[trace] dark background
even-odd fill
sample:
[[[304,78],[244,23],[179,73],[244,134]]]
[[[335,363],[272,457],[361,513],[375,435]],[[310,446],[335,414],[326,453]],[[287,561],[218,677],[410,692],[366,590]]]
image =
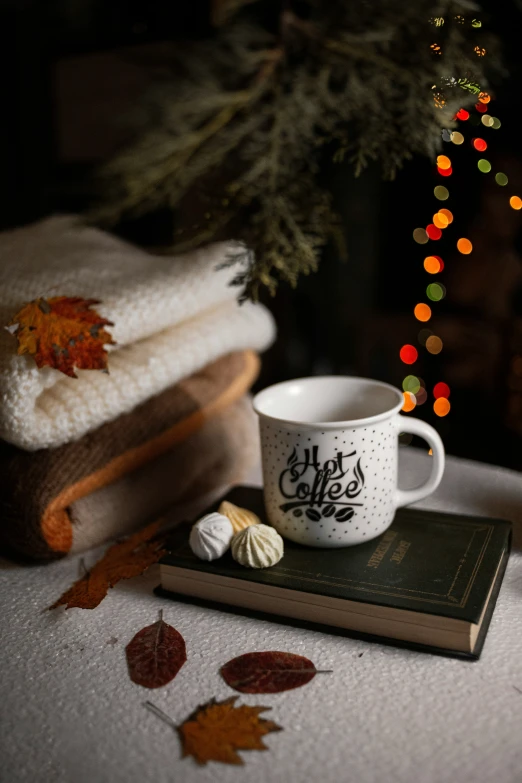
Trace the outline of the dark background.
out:
[[[438,380],[450,384],[452,412],[442,420],[433,415],[433,395],[414,412],[437,427],[451,454],[522,468],[522,213],[509,209],[509,195],[522,195],[522,153],[517,115],[522,77],[518,50],[522,19],[518,4],[486,2],[481,17],[489,29],[499,35],[509,76],[494,86],[490,113],[502,121],[500,130],[461,128],[467,140],[460,148],[447,143],[444,150],[454,161],[454,175],[443,181],[428,160],[415,159],[408,163],[393,182],[383,182],[375,165],[356,180],[347,164],[331,164],[326,169],[345,228],[349,259],[342,264],[332,248],[326,251],[318,274],[302,279],[296,291],[282,285],[276,298],[266,301],[278,320],[279,341],[266,356],[260,385],[306,374],[351,373],[381,378],[400,386],[405,375],[412,371],[423,378],[429,392]],[[91,198],[92,174],[97,164],[117,149],[127,138],[126,114],[147,86],[147,76],[128,54],[167,38],[187,39],[211,34],[206,3],[129,2],[100,0],[20,0],[0,6],[0,25],[7,34],[0,54],[4,76],[1,151],[2,160],[0,228],[4,229],[29,222],[56,211],[81,211]],[[413,305],[426,300],[425,287],[435,279],[423,271],[422,260],[431,252],[442,256],[446,266],[440,278],[448,290],[444,301],[435,305],[430,328],[444,340],[444,350],[438,356],[429,355],[416,341],[422,325],[413,318]],[[456,216],[440,242],[422,246],[412,242],[412,229],[431,222],[431,215],[444,205]],[[487,158],[494,168],[488,176],[476,169],[477,155],[468,141],[476,134],[488,141]],[[412,370],[401,363],[398,350],[405,342],[417,345],[420,359]],[[460,256],[455,249],[456,238],[467,235],[475,244],[471,256]],[[444,204],[433,199],[433,186],[447,184],[452,197]],[[145,244],[155,244],[153,220],[140,230],[139,239]],[[501,189],[493,180],[496,170],[507,173],[510,185]]]

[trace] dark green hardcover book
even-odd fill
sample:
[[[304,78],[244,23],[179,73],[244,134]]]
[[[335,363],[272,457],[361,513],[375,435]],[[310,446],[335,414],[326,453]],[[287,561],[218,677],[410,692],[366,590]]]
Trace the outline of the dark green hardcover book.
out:
[[[247,569],[235,563],[229,552],[214,562],[199,561],[188,546],[189,524],[176,528],[168,544],[169,553],[160,562],[161,593],[173,598],[185,596],[267,615],[276,615],[306,623],[319,624],[374,639],[428,649],[435,652],[476,658],[480,655],[509,555],[512,525],[507,521],[401,508],[390,528],[378,538],[358,546],[336,549],[309,548],[285,540],[285,554],[279,564],[267,569]],[[265,521],[262,490],[250,487],[236,487],[207,511],[215,511],[223,499],[253,510]]]

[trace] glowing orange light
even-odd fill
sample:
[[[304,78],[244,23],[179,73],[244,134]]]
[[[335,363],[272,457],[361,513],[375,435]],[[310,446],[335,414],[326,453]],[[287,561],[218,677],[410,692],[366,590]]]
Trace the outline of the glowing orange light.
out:
[[[420,303],[415,306],[414,310],[414,314],[417,320],[423,322],[427,322],[431,317],[432,313],[431,309],[426,303]]]
[[[436,415],[440,417],[444,417],[450,412],[451,406],[449,400],[443,397],[440,397],[434,402],[433,409]]]
[[[452,223],[454,218],[452,213],[449,209],[445,208],[443,208],[439,210],[439,215],[443,215],[447,220],[449,225]]]
[[[410,344],[405,344],[400,350],[400,359],[406,364],[414,364],[418,357],[418,351],[414,346]]]
[[[437,274],[440,270],[440,262],[438,257],[434,256],[427,256],[424,261],[424,269],[430,274]]]
[[[433,392],[434,397],[437,399],[441,397],[449,398],[450,394],[450,388],[447,383],[442,382],[438,382],[434,387]]]
[[[484,104],[479,102],[475,105],[475,109],[480,113],[484,113],[486,112],[488,108],[487,105]]]
[[[475,138],[471,141],[475,149],[482,152],[486,150],[487,149],[487,145],[486,141],[480,138]]]
[[[440,212],[437,212],[433,217],[433,223],[437,228],[442,229],[446,228],[448,226],[449,222],[446,216]]]
[[[435,335],[431,335],[426,341],[425,346],[429,353],[434,354],[434,355],[438,354],[442,351],[443,345],[441,338]]]
[[[522,209],[522,200],[520,197],[516,196],[512,196],[509,201],[510,205],[513,209],[518,210]]]
[[[428,452],[428,455],[431,456],[433,455],[433,450],[430,448]]]
[[[457,242],[457,248],[460,253],[465,254],[470,254],[473,248],[472,244],[470,240],[465,238],[460,238]],[[521,204],[522,207],[522,201]]]
[[[451,161],[448,156],[443,155],[439,155],[437,158],[437,167],[441,169],[447,169],[451,168]]]
[[[415,408],[416,404],[416,399],[414,394],[410,392],[403,392],[404,402],[402,408],[403,412],[410,412]]]
[[[441,238],[442,234],[442,230],[432,223],[426,227],[426,232],[429,238],[433,240],[437,240]]]
[[[480,92],[478,98],[480,103],[486,104],[490,102],[491,98],[491,96],[486,92]]]
[[[437,167],[437,170],[440,175],[446,177],[450,176],[452,173],[452,168],[442,169],[439,167]]]
[[[462,108],[455,115],[456,118],[464,121],[469,119],[470,114],[469,113],[469,112]]]

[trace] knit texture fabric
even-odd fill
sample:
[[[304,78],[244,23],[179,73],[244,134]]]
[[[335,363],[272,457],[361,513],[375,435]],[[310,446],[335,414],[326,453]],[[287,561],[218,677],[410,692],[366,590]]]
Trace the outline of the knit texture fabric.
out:
[[[241,349],[263,350],[274,338],[273,318],[263,306],[237,302],[238,289],[230,286],[233,270],[219,267],[235,249],[232,243],[217,243],[178,257],[154,256],[98,229],[84,226],[73,216],[59,216],[0,235],[0,325],[7,325],[23,304],[38,297],[71,296],[99,299],[98,312],[115,324],[109,329],[116,343],[109,355],[109,375],[96,371],[78,371],[78,379],[70,379],[51,367],[38,369],[31,356],[16,356],[16,339],[4,329],[0,329],[0,438],[27,450],[56,447],[78,438],[126,412],[223,355]]]
[[[244,396],[207,421],[202,428],[171,448],[166,453],[113,483],[76,501],[69,508],[73,537],[70,553],[83,551],[111,539],[133,532],[152,519],[168,512],[169,524],[192,518],[205,509],[213,499],[213,495],[221,496],[229,485],[243,483],[259,459],[260,450],[258,424],[250,398]]]
[[[142,523],[172,503],[185,500],[190,488],[208,491],[222,478],[224,484],[234,467],[250,454],[254,443],[252,417],[245,414],[245,402],[240,409],[232,408],[249,390],[259,371],[259,359],[253,352],[235,352],[220,358],[196,373],[79,439],[56,448],[30,452],[0,441],[0,546],[32,559],[45,560],[61,557],[75,549],[93,546]],[[214,429],[208,425],[227,411],[231,411]],[[203,429],[207,433],[199,439],[194,437]]]

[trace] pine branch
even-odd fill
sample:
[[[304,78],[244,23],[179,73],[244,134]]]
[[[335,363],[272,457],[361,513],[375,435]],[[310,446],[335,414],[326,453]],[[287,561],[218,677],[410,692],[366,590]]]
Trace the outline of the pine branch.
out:
[[[488,50],[488,66],[495,64],[494,46],[477,26],[477,13],[449,0],[442,0],[435,14],[430,0],[407,4],[394,0],[366,0],[365,4],[334,0],[290,0],[270,5],[276,15],[270,19],[267,5],[246,0],[214,0],[219,20],[233,19],[220,27],[213,38],[177,50],[167,57],[162,70],[173,74],[151,90],[136,141],[107,164],[101,176],[104,198],[88,218],[106,226],[168,206],[176,216],[170,251],[181,250],[218,239],[237,239],[245,249],[233,254],[238,268],[236,280],[247,296],[256,297],[262,285],[274,291],[280,279],[295,285],[299,276],[316,269],[322,248],[331,236],[339,238],[339,224],[320,174],[326,153],[350,161],[358,175],[371,160],[381,161],[384,175],[391,178],[404,161],[418,154],[434,157],[440,145],[440,128],[452,126],[453,116],[460,106],[476,101],[476,92],[487,89],[483,60],[473,50],[477,44]],[[261,24],[257,10],[263,5],[268,17]]]

